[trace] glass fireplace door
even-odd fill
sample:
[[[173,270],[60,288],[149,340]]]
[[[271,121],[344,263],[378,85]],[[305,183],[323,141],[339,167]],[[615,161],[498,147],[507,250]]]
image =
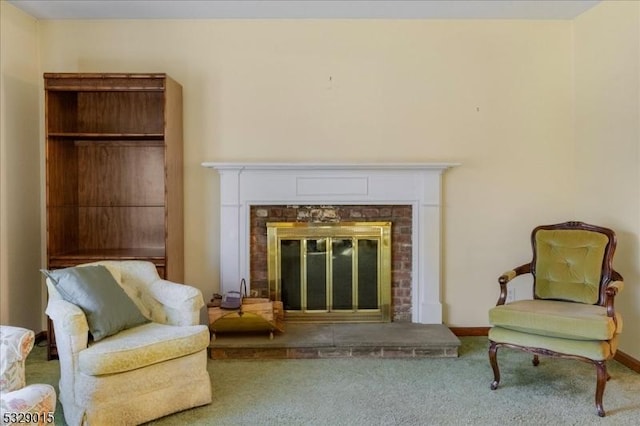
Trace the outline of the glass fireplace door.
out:
[[[381,322],[390,320],[390,222],[365,222],[359,223],[321,224],[291,223],[267,223],[268,237],[268,273],[271,292],[277,300],[282,300],[287,320],[326,322],[363,322],[372,321]]]

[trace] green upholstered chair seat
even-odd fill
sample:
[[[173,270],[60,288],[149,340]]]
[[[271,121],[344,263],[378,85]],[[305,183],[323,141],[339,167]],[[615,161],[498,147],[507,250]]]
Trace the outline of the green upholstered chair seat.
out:
[[[524,347],[539,348],[559,353],[580,356],[597,361],[606,360],[612,357],[616,352],[618,344],[618,334],[608,341],[596,340],[579,340],[539,335],[522,332],[497,326],[489,329],[489,339],[494,342],[499,343],[515,345]]]
[[[535,300],[523,300],[494,307],[489,311],[489,320],[492,325],[512,330],[539,336],[545,336],[578,340],[609,340],[622,331],[622,317],[616,313],[616,322],[606,315],[606,308],[599,305],[589,305],[578,303],[537,299]]]

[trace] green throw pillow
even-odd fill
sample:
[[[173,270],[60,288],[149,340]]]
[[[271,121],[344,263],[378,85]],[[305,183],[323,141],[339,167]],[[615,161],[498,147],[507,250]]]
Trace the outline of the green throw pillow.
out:
[[[73,267],[62,269],[41,271],[51,280],[63,299],[80,307],[86,315],[90,332],[95,342],[118,332],[148,322],[134,303],[116,281],[106,267],[99,265],[94,266]]]

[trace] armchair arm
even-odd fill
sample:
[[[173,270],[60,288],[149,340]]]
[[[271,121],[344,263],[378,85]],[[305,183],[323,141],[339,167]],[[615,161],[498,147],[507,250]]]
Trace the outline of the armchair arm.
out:
[[[72,353],[76,353],[87,347],[88,343],[89,328],[85,314],[79,307],[62,299],[50,299],[46,309],[46,313],[53,321],[56,334],[56,345],[59,351],[69,350]],[[64,347],[68,344],[68,348]]]
[[[121,276],[121,284],[126,292],[146,317],[155,322],[174,325],[195,325],[200,323],[200,310],[204,303],[201,292],[194,287],[161,279],[154,264],[146,261],[121,261],[119,264]]]
[[[52,421],[56,406],[56,395],[54,387],[48,384],[31,384],[17,390],[9,392],[3,392],[0,396],[0,405],[2,413],[14,413],[18,412],[23,413],[30,413],[46,415],[48,420]]]
[[[15,391],[25,386],[25,360],[32,349],[34,344],[35,336],[33,331],[25,328],[19,327],[0,325],[0,396],[3,396],[5,393]]]
[[[34,331],[20,327],[0,325],[0,356],[2,357],[3,365],[15,362],[24,361],[32,349],[34,344],[35,336]]]
[[[609,283],[606,290],[607,295],[615,296],[619,292],[623,290],[624,288],[624,282],[621,280],[617,280]]]
[[[165,311],[167,323],[175,325],[196,325],[200,323],[200,310],[204,305],[204,300],[201,291],[194,287],[188,285],[175,283],[167,280],[159,279],[147,285],[148,290],[152,297],[162,305]]]
[[[507,271],[499,276],[498,280],[500,287],[500,293],[499,298],[496,305],[504,305],[506,301],[507,293],[507,285],[511,280],[520,275],[531,272],[531,263],[527,263],[517,267],[517,268]]]
[[[616,318],[614,306],[614,299],[618,292],[624,288],[624,281],[623,283],[622,278],[618,273],[618,277],[620,280],[613,281],[609,283],[605,290],[605,304],[607,312],[607,316],[613,318],[616,322]]]

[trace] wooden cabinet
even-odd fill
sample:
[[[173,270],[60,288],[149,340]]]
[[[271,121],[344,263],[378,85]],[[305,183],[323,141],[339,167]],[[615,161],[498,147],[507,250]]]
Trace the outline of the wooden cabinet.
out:
[[[50,270],[98,260],[146,260],[154,263],[162,277],[178,282],[183,282],[184,254],[183,207],[182,87],[165,74],[107,74],[45,73],[46,155],[47,264]]]

